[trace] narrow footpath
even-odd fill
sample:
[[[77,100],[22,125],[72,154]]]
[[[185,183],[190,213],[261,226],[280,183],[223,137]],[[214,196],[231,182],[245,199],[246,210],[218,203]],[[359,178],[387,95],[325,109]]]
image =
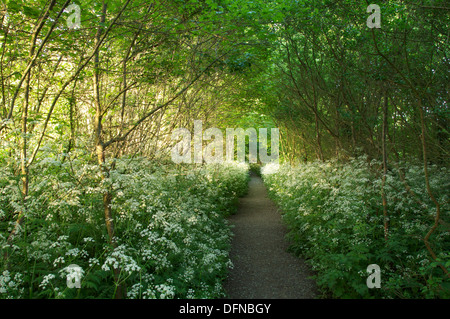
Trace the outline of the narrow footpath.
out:
[[[251,175],[248,194],[240,200],[240,204],[237,213],[229,218],[233,228],[234,236],[230,254],[234,267],[230,271],[229,276],[225,283],[225,288],[229,298],[244,299],[303,299],[316,297],[316,289],[315,282],[309,278],[313,273],[303,261],[287,251],[288,243],[285,239],[286,229],[276,206],[269,198],[261,178],[255,175]]]

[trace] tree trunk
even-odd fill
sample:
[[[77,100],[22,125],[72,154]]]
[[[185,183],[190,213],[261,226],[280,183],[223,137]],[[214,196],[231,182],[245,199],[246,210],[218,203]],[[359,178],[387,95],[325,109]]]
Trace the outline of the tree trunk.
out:
[[[387,149],[386,144],[387,130],[387,126],[388,100],[386,91],[385,91],[383,108],[382,133],[381,142],[382,140],[382,161],[383,171],[381,188],[382,202],[383,207],[384,229],[384,233],[385,241],[389,240],[388,239],[388,226],[389,228],[388,220],[387,203],[387,199],[385,191],[386,178],[387,170]]]
[[[31,68],[30,71],[26,74],[25,78],[24,95],[24,101],[22,110],[21,127],[22,142],[21,149],[21,159],[20,163],[21,183],[22,187],[21,190],[22,200],[22,204],[23,208],[18,214],[14,229],[13,229],[8,238],[8,242],[11,243],[19,228],[24,220],[26,207],[26,202],[29,191],[29,169],[27,161],[28,135],[27,137],[28,131],[27,124],[28,120],[29,98],[30,85],[31,77]],[[32,36],[30,49],[29,52],[29,56],[30,62],[33,58],[35,47],[36,39],[38,35],[38,30],[35,30]]]
[[[315,114],[315,128],[316,134],[317,152],[318,160],[323,161],[324,158],[321,143],[321,139],[319,127],[318,118],[317,114]]]
[[[433,194],[429,181],[428,164],[427,154],[426,133],[426,129],[425,125],[423,108],[420,102],[419,106],[419,110],[421,127],[421,137],[423,157],[424,172],[425,178],[426,189],[429,196],[435,205],[436,211],[434,223],[427,233],[424,238],[424,242],[427,249],[434,260],[438,259],[432,248],[429,242],[430,237],[435,230],[438,226],[441,212],[439,203]],[[446,275],[450,277],[450,274],[446,268],[440,263],[440,267]]]
[[[99,55],[99,51],[98,49],[94,56],[93,88],[95,108],[96,108],[95,122],[95,132],[96,148],[98,164],[102,174],[102,182],[109,177],[109,170],[106,165],[105,144],[104,145],[102,125],[103,113],[101,102],[99,80],[100,82]],[[114,230],[114,222],[111,207],[112,195],[109,189],[106,189],[103,195],[103,203],[105,223],[110,243],[113,248],[116,248],[116,242]],[[115,293],[115,298],[120,299],[124,297],[124,287],[120,280],[120,268],[113,267],[114,279],[117,289]],[[107,6],[105,0],[103,3],[101,21],[101,25],[105,23]],[[99,43],[102,32],[101,28],[99,28],[95,38],[95,47]]]

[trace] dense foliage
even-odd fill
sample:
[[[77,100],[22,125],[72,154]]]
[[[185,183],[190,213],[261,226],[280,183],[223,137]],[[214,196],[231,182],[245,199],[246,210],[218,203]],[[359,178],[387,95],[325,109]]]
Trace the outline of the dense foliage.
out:
[[[172,133],[177,127],[192,130],[194,120],[201,120],[206,128],[279,128],[281,161],[306,165],[265,178],[276,200],[286,212],[286,221],[302,236],[295,239],[295,246],[310,258],[319,275],[319,282],[332,290],[335,296],[373,296],[360,280],[368,258],[383,265],[384,288],[374,295],[409,297],[446,297],[443,271],[448,277],[448,212],[449,104],[449,6],[446,0],[403,1],[399,0],[380,1],[381,28],[368,28],[368,2],[353,0],[101,0],[4,0],[0,2],[0,170],[1,296],[18,297],[68,297],[76,291],[64,290],[64,273],[58,272],[71,261],[85,268],[84,284],[90,287],[78,297],[212,297],[222,295],[218,284],[224,273],[227,230],[222,217],[242,191],[246,174],[241,169],[221,167],[174,167],[167,158],[174,143]],[[348,161],[362,155],[367,161]],[[318,227],[327,227],[329,238]],[[194,263],[201,265],[191,274]],[[323,163],[306,164],[313,159]]]
[[[249,82],[249,91],[260,100],[255,106],[270,116],[282,132],[282,154],[286,161],[342,158],[366,154],[373,158],[380,159],[384,156],[389,160],[422,160],[425,152],[426,159],[444,166],[449,155],[449,82],[450,56],[448,1],[390,1],[370,2],[380,6],[381,28],[368,28],[367,21],[371,13],[366,12],[369,2],[356,0],[334,1],[329,0],[301,1],[280,1],[284,17],[281,23],[274,24],[272,30],[276,35],[276,40],[270,43],[273,52],[268,63],[263,65],[264,70]]]
[[[210,298],[223,296],[222,282],[231,264],[228,256],[231,232],[225,217],[234,211],[237,198],[245,193],[247,185],[247,167],[243,165],[209,165],[195,169],[157,164],[144,159],[124,159],[117,160],[108,180],[102,182],[95,165],[89,165],[79,160],[62,161],[48,157],[37,163],[36,167],[45,178],[34,179],[27,208],[28,216],[12,244],[7,242],[7,238],[14,226],[14,211],[20,209],[21,201],[17,178],[6,169],[0,170],[1,202],[1,221],[0,238],[2,251],[8,253],[8,259],[1,259],[0,298],[112,298],[116,288],[113,269],[121,269],[117,283],[127,287],[127,298]],[[108,183],[115,195],[112,205],[115,212],[115,247],[109,244],[102,211],[102,195]],[[80,266],[84,272],[81,282],[82,289],[71,289],[67,286],[68,266],[73,264]]]
[[[402,298],[450,298],[450,280],[438,265],[450,266],[450,248],[449,215],[444,215],[433,237],[433,247],[437,255],[436,261],[431,258],[423,242],[424,237],[432,223],[434,212],[433,202],[421,191],[424,187],[423,169],[416,165],[402,165],[410,190],[406,191],[404,183],[400,181],[398,170],[394,169],[388,173],[385,189],[389,204],[389,227],[385,236],[383,209],[380,193],[381,180],[377,174],[379,163],[375,161],[368,162],[365,156],[344,164],[334,161],[309,163],[293,167],[284,164],[277,173],[270,172],[270,167],[263,168],[263,178],[269,189],[270,196],[278,203],[290,231],[288,235],[294,252],[308,259],[316,273],[317,282],[322,288],[325,295],[341,298],[369,298],[373,297]],[[446,204],[443,209],[448,211],[450,171],[433,167],[434,178],[430,181],[439,201]],[[365,283],[368,276],[366,269],[371,263],[381,266],[381,289],[369,289]]]

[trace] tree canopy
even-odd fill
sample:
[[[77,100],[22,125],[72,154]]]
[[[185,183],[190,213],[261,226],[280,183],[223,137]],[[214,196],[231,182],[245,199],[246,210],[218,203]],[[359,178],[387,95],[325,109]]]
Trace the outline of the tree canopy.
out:
[[[10,207],[7,219],[15,225],[8,234],[8,243],[12,243],[29,210],[29,198],[37,191],[29,186],[41,178],[35,164],[50,157],[63,162],[78,159],[98,165],[99,182],[106,187],[100,194],[110,246],[116,247],[112,203],[116,194],[107,182],[119,158],[142,156],[162,163],[169,161],[173,130],[178,127],[193,128],[194,120],[202,120],[205,127],[280,128],[280,159],[290,164],[335,159],[346,161],[361,154],[380,162],[378,169],[383,182],[381,186],[386,231],[389,227],[386,197],[384,191],[386,173],[401,162],[420,163],[425,171],[425,191],[436,208],[432,226],[423,238],[428,251],[436,259],[430,240],[444,213],[429,179],[429,165],[448,166],[449,148],[449,27],[450,19],[448,2],[443,0],[405,1],[398,0],[378,1],[381,24],[379,28],[369,26],[368,1],[302,0],[128,0],[124,1],[18,0],[2,0],[0,6],[0,165],[15,176],[20,190],[20,207]],[[401,170],[399,177],[407,183]]]

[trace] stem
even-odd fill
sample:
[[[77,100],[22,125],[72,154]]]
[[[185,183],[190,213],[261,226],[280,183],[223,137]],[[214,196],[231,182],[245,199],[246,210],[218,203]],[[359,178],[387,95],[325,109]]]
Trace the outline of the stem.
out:
[[[387,203],[387,199],[385,191],[385,187],[387,170],[387,150],[386,146],[387,126],[387,120],[388,100],[386,91],[385,91],[383,111],[382,135],[382,143],[383,173],[381,189],[382,197],[383,212],[384,222],[384,231],[385,241],[389,240],[388,239],[388,222]]]

